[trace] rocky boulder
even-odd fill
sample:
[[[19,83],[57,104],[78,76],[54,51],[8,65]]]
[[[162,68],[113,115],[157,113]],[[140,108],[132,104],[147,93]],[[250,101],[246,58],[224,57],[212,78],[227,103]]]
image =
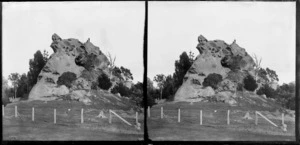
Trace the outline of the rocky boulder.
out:
[[[211,41],[207,40],[204,36],[200,35],[198,38],[198,43],[197,47],[199,54],[190,68],[187,72],[185,76],[182,84],[175,94],[174,101],[183,101],[200,96],[214,95],[219,92],[235,92],[239,84],[243,82],[244,77],[248,75],[254,75],[254,69],[255,63],[251,56],[249,56],[245,49],[239,46],[235,41],[230,45],[221,40],[215,40]],[[222,80],[219,84],[217,90],[204,89],[203,83],[205,78],[210,74],[216,73],[222,76]],[[228,96],[228,94],[222,94],[221,97]],[[229,103],[234,104],[232,99]],[[209,93],[203,93],[205,92],[211,92]]]
[[[73,38],[65,39],[60,38],[57,34],[52,34],[52,40],[51,47],[54,52],[50,57],[46,64],[40,73],[38,77],[38,81],[32,89],[29,95],[29,99],[34,100],[42,100],[50,97],[53,98],[58,97],[62,95],[70,94],[74,97],[79,96],[85,96],[82,94],[78,95],[77,90],[83,89],[90,90],[93,82],[96,82],[98,77],[102,74],[110,75],[108,67],[109,61],[107,57],[100,51],[99,47],[93,45],[88,38],[87,42],[83,43],[78,40]],[[71,83],[70,86],[66,85],[62,85],[57,83],[60,77],[64,82],[62,75],[68,72],[74,75],[74,79]]]

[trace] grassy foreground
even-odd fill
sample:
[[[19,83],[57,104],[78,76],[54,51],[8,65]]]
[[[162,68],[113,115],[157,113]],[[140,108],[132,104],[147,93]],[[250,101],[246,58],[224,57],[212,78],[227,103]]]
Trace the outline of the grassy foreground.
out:
[[[143,140],[143,113],[139,112],[138,118],[142,128],[139,131],[135,126],[134,128],[135,122],[136,111],[132,109],[125,110],[117,108],[110,108],[113,110],[133,125],[134,126],[129,126],[116,117],[112,116],[112,124],[109,124],[108,118],[109,114],[108,108],[96,104],[94,105],[84,105],[83,103],[75,101],[59,101],[55,100],[46,102],[42,101],[20,101],[22,102],[8,104],[5,108],[5,115],[3,118],[3,140],[134,140],[132,141]],[[97,117],[101,109],[107,118],[103,118]],[[81,123],[81,109],[84,108],[84,123]],[[18,106],[18,117],[14,118],[15,106]],[[32,122],[32,107],[34,107],[35,113],[35,120]],[[56,110],[56,124],[54,124],[54,107]]]
[[[295,118],[287,113],[285,116],[285,124],[287,124],[287,130],[286,132],[281,129],[281,113],[276,110],[269,110],[265,108],[242,106],[233,106],[223,103],[198,102],[193,104],[186,102],[172,102],[152,106],[150,114],[150,119],[149,117],[147,123],[149,134],[149,139],[156,141],[232,141],[295,141]],[[278,128],[274,126],[261,117],[258,118],[258,125],[255,125],[255,111],[259,111],[272,121],[279,126]],[[230,125],[227,124],[227,110],[230,110]],[[251,119],[243,119],[247,111],[249,112]],[[179,107],[181,116],[180,123],[178,123],[178,109]],[[200,125],[200,110],[202,110],[202,125]],[[161,107],[163,107],[164,116],[161,120]]]

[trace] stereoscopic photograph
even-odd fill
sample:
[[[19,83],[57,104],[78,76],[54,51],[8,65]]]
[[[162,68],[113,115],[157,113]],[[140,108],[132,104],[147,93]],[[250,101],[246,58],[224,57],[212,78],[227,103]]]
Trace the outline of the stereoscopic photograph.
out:
[[[148,4],[149,11],[148,38],[148,63],[147,96],[148,103],[147,114],[147,123],[149,138],[154,141],[296,141],[295,136],[295,58],[296,54],[295,44],[296,2],[195,2],[159,2],[153,1]]]
[[[27,140],[34,141],[52,141],[61,140],[65,141],[84,140],[133,141],[144,140],[143,68],[143,45],[145,14],[145,2],[12,2],[3,2],[2,7],[2,127],[3,141]]]

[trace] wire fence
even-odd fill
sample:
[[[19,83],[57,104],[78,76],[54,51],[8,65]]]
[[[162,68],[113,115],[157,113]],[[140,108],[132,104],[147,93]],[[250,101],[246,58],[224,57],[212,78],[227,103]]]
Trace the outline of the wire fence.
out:
[[[59,125],[70,126],[83,124],[96,125],[102,124],[103,125],[107,125],[112,124],[110,125],[120,124],[127,127],[126,122],[128,122],[134,127],[139,130],[141,129],[141,122],[143,122],[143,113],[139,113],[132,110],[128,111],[118,110],[100,109],[86,108],[74,108],[70,109],[60,108],[46,108],[30,107],[32,108],[26,107],[19,107],[16,105],[13,107],[7,108],[2,105],[2,113],[3,119],[13,120],[17,120],[21,121],[28,122]]]
[[[213,126],[221,126],[232,125],[239,126],[252,125],[260,126],[258,125],[272,127],[275,129],[279,128],[284,131],[287,131],[287,122],[292,120],[289,115],[278,112],[256,111],[229,110],[200,110],[202,109],[197,110],[193,109],[177,108],[176,109],[172,108],[170,109],[166,107],[158,107],[152,108],[148,107],[147,111],[149,116],[147,116],[148,120],[152,120],[155,121],[159,120],[164,121],[168,123],[174,123],[195,124]]]

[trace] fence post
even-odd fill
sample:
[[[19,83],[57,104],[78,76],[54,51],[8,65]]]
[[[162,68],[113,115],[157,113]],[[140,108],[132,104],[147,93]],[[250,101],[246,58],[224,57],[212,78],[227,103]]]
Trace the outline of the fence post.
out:
[[[138,112],[136,112],[136,124],[138,124]]]
[[[180,107],[178,110],[178,121],[180,124]]]
[[[34,107],[32,107],[32,121],[34,121]]]
[[[56,109],[54,109],[54,124],[56,124]]]
[[[200,110],[200,125],[202,125],[202,110]]]
[[[4,105],[2,105],[2,114],[4,118],[5,114],[4,108],[5,110]]]
[[[161,107],[161,120],[163,117],[163,107]]]
[[[230,110],[228,110],[227,115],[227,123],[229,126],[230,122]]]
[[[282,113],[282,125],[284,125],[284,113]]]
[[[150,106],[148,106],[148,118],[150,118]]]
[[[109,123],[111,124],[112,123],[111,110],[109,110]]]
[[[257,111],[255,111],[255,125],[259,125],[258,124]]]
[[[17,106],[15,106],[15,117],[17,117]]]
[[[81,110],[81,123],[85,122],[84,121],[83,116],[83,107]]]

